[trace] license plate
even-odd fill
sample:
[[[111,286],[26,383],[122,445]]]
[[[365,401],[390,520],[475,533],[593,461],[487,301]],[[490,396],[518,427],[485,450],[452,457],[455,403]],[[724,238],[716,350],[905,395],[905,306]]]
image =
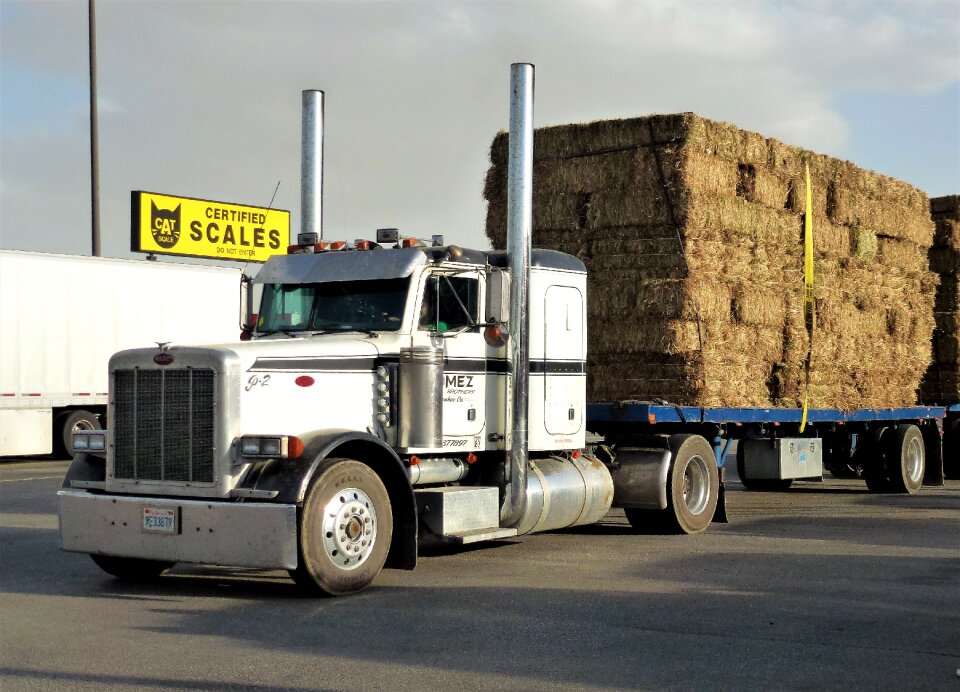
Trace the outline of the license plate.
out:
[[[142,531],[148,533],[156,533],[173,535],[178,533],[177,508],[166,508],[144,507],[142,515]]]

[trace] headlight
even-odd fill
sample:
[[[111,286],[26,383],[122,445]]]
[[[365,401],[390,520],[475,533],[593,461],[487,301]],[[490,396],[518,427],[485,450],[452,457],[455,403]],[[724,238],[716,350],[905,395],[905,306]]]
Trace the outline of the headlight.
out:
[[[240,440],[240,453],[242,457],[259,458],[299,458],[304,450],[303,442],[295,436],[281,435],[283,436],[243,436]]]
[[[74,431],[72,435],[73,449],[78,452],[86,452],[101,453],[105,451],[107,431],[99,430],[81,430],[79,431]]]

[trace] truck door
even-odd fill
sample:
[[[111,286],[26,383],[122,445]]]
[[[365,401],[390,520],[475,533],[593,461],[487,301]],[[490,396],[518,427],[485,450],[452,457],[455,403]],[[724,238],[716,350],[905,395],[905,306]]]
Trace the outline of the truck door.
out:
[[[585,375],[585,342],[583,304],[583,294],[576,287],[554,285],[548,287],[545,293],[544,359],[541,365],[545,376],[544,397],[544,426],[550,435],[569,435],[578,432],[583,424],[585,401],[584,379]]]
[[[480,326],[481,284],[479,271],[452,273],[435,272],[427,275],[421,295],[417,340],[427,340],[438,335],[443,339],[445,351],[443,401],[443,425],[444,447],[469,450],[482,448],[485,422],[487,375],[486,345]]]

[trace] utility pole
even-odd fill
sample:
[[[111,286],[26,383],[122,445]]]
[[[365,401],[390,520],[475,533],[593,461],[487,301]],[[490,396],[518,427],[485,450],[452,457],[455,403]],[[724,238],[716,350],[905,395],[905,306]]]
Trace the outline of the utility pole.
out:
[[[98,119],[96,69],[96,41],[95,0],[88,0],[89,38],[90,130],[91,166],[92,252],[92,256],[97,257],[101,256],[100,241],[99,177],[98,144]]]

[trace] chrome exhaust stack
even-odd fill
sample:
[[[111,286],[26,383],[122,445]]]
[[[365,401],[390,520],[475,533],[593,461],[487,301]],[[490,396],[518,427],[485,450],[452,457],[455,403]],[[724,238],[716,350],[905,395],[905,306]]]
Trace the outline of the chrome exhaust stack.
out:
[[[509,425],[505,494],[501,512],[501,526],[514,526],[524,517],[527,501],[529,362],[529,291],[532,235],[533,135],[534,65],[525,63],[511,64],[511,82],[508,175],[507,250],[511,282],[508,325],[511,348],[512,375],[506,406]]]
[[[324,92],[319,90],[302,90],[301,177],[301,232],[297,239],[300,246],[312,246],[322,238],[323,143],[324,105]]]

